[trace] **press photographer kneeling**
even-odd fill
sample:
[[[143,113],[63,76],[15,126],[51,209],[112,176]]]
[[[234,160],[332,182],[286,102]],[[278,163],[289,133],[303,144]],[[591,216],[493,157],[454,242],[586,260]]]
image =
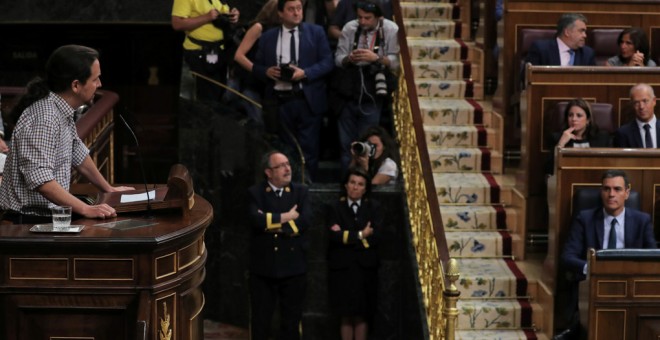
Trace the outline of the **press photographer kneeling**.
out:
[[[398,148],[394,145],[394,141],[385,130],[385,129],[379,126],[374,126],[367,129],[360,139],[351,143],[350,148],[351,157],[350,168],[359,167],[365,170],[370,176],[372,185],[392,184],[395,183],[398,176],[398,156],[396,152]]]
[[[338,67],[335,71],[331,86],[337,98],[331,104],[339,115],[338,120],[339,139],[341,147],[341,157],[342,166],[345,172],[351,160],[351,144],[370,127],[379,125],[385,99],[393,90],[396,85],[396,72],[399,66],[399,46],[397,40],[398,26],[393,22],[383,18],[381,9],[378,4],[370,0],[361,0],[356,3],[357,19],[349,22],[343,27],[335,56],[335,62]]]

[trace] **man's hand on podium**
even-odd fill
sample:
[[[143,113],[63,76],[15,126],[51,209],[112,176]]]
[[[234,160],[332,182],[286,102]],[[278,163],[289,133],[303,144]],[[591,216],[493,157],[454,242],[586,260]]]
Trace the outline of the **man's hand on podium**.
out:
[[[134,187],[124,186],[120,186],[116,187],[112,187],[112,190],[108,192],[115,192],[128,191],[135,190],[135,188]]]
[[[99,204],[101,205],[84,206],[80,214],[87,218],[95,218],[99,219],[112,218],[117,216],[115,209],[106,204]]]

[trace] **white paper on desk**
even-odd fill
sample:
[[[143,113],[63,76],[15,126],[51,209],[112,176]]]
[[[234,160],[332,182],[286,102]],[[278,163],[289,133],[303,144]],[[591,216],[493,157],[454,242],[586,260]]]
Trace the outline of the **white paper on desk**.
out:
[[[121,195],[120,202],[121,203],[130,203],[134,202],[147,201],[147,199],[152,200],[154,199],[156,195],[155,190],[152,190],[147,193],[135,194],[125,194]],[[149,195],[147,198],[147,194]]]

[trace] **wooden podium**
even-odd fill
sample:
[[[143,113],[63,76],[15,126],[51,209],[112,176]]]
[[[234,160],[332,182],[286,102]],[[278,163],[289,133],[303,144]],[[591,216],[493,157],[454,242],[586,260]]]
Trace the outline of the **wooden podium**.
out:
[[[194,192],[192,180],[187,168],[179,163],[171,167],[167,182],[167,186],[160,186],[149,189],[149,185],[145,184],[146,189],[139,188],[135,190],[129,191],[109,193],[99,193],[97,197],[94,201],[94,204],[98,204],[105,203],[113,207],[119,213],[155,210],[168,209],[180,209],[183,214],[187,215],[194,205]],[[136,195],[141,194],[144,196],[145,192],[155,193],[155,195],[151,195],[146,199],[134,202],[126,203],[122,203],[121,198],[126,195]]]
[[[588,339],[608,340],[633,339],[660,339],[660,249],[623,249],[601,250],[597,251],[590,249],[588,255],[588,279],[580,283],[580,321],[588,331]]]
[[[201,313],[204,306],[204,297],[201,286],[205,276],[205,263],[207,254],[204,242],[205,230],[212,220],[213,210],[209,202],[189,191],[178,192],[181,176],[170,176],[178,178],[159,191],[166,191],[161,200],[152,202],[154,207],[168,205],[174,209],[153,209],[150,220],[136,217],[139,213],[120,214],[118,218],[107,220],[80,219],[72,222],[86,227],[78,234],[29,232],[32,225],[3,225],[0,229],[0,339],[13,340],[54,339],[74,339],[115,340],[120,339],[195,340],[203,338],[203,321]],[[118,228],[128,221],[131,228]]]

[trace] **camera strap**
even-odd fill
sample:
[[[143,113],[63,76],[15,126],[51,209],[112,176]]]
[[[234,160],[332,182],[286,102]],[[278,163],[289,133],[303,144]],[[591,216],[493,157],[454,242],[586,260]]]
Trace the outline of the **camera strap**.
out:
[[[376,29],[375,39],[373,40],[369,49],[378,54],[379,50],[382,46],[384,39],[384,34],[382,26],[382,21],[380,21],[378,26]],[[352,50],[354,50],[358,48],[360,36],[363,34],[362,26],[358,25],[355,35],[353,43]]]

